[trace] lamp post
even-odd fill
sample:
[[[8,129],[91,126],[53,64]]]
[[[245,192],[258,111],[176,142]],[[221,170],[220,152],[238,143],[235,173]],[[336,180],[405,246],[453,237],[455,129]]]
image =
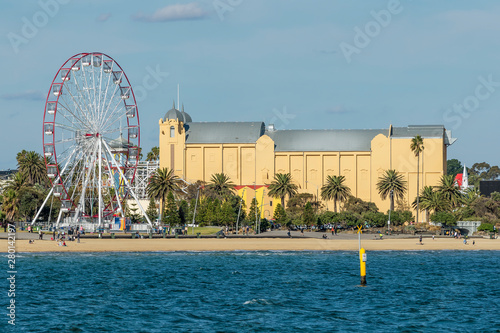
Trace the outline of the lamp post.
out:
[[[196,217],[197,204],[199,195],[199,191],[201,187],[200,185],[197,189],[197,193],[196,197],[195,206],[193,217],[192,226],[192,235],[194,235],[195,215]]]
[[[316,214],[317,214],[319,203],[319,196],[318,198],[319,192],[319,187],[315,184],[309,181],[306,181],[306,183],[310,183],[315,186],[317,190],[316,199]]]

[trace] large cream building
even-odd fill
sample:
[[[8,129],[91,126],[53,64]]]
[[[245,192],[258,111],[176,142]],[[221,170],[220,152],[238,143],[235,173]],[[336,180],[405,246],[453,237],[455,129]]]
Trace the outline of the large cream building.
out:
[[[268,197],[267,188],[276,173],[291,173],[294,181],[299,187],[299,193],[307,192],[317,196],[328,175],[344,175],[353,195],[367,201],[374,202],[381,212],[389,210],[389,199],[381,200],[376,187],[377,179],[388,169],[395,169],[403,174],[408,183],[408,190],[405,201],[411,203],[417,195],[417,159],[410,149],[410,140],[418,134],[423,138],[425,148],[420,157],[420,187],[437,185],[441,176],[446,173],[447,147],[454,142],[450,132],[442,126],[427,126],[389,127],[385,129],[347,130],[276,130],[272,124],[267,126],[262,122],[194,122],[186,112],[172,108],[159,123],[160,167],[173,169],[175,174],[189,182],[200,180],[209,182],[214,173],[226,173],[237,186],[239,194],[243,195],[248,207],[254,196],[262,207],[262,217],[272,218],[274,208],[280,200]],[[333,211],[333,202],[325,202],[325,207]]]

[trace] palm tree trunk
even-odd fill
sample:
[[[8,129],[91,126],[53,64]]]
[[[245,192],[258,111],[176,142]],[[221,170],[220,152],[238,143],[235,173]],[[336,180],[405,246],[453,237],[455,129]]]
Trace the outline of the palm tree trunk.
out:
[[[281,197],[281,204],[283,208],[284,210],[285,208],[285,197],[283,197],[285,196]]]
[[[337,213],[337,201],[335,197],[334,200],[334,212]]]
[[[416,217],[416,221],[418,224],[419,207],[419,153],[417,156],[417,204]]]
[[[164,206],[164,196],[162,196],[160,206],[159,218],[159,222],[162,223],[163,212]]]

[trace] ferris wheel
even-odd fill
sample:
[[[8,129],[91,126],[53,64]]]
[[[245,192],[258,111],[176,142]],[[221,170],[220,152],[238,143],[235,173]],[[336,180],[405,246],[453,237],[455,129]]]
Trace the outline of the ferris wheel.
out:
[[[46,99],[43,123],[43,149],[47,174],[52,184],[51,194],[61,200],[61,208],[58,223],[62,213],[68,213],[76,223],[82,219],[98,222],[100,227],[103,219],[109,219],[124,212],[124,201],[130,194],[138,201],[129,184],[133,181],[139,160],[140,134],[139,116],[135,97],[130,83],[123,70],[116,61],[105,53],[79,53],[68,59],[59,69],[52,82]],[[139,207],[144,211],[139,202]]]

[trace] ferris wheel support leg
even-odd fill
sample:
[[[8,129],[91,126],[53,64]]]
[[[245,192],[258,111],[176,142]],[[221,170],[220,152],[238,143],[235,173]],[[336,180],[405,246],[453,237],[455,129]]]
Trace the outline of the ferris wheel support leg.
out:
[[[121,213],[122,217],[125,217],[125,213],[121,204],[118,191],[115,191],[115,196]],[[111,172],[111,168],[108,167],[108,173],[113,183],[114,188],[118,190],[119,186],[117,186],[115,179],[112,174]]]
[[[102,220],[102,139],[100,139],[99,142],[99,157],[98,155],[99,162],[98,169],[99,167],[98,183],[99,181],[98,188],[98,194],[99,196],[98,201],[99,199],[98,206],[98,228],[102,227],[101,226]]]
[[[131,186],[127,179],[120,168],[116,160],[111,152],[111,150],[105,141],[103,141],[106,150],[107,150],[111,157],[113,163],[119,172],[121,176],[124,180],[127,187],[130,191],[131,194],[135,200],[139,207],[141,211],[144,215],[147,221],[151,228],[153,228],[152,222],[151,222],[144,209],[140,203]]]
[[[31,223],[32,226],[35,223],[39,216],[41,212],[48,200],[51,196],[54,188],[52,187],[49,193],[46,197],[44,201],[38,211],[36,215]]]
[[[42,210],[47,202],[49,197],[51,197],[52,194],[54,190],[54,186],[52,186],[52,187],[41,206],[31,224],[32,225],[35,223],[39,216]],[[69,158],[68,160],[63,168],[61,172],[61,175],[64,174],[69,162]],[[55,181],[54,184],[58,182],[60,178],[60,176],[58,176]],[[73,150],[70,155],[70,157],[74,154],[76,149],[73,149]]]
[[[56,228],[57,228],[60,222],[61,217],[63,212],[61,208],[61,210],[59,212],[58,218],[56,222]]]

